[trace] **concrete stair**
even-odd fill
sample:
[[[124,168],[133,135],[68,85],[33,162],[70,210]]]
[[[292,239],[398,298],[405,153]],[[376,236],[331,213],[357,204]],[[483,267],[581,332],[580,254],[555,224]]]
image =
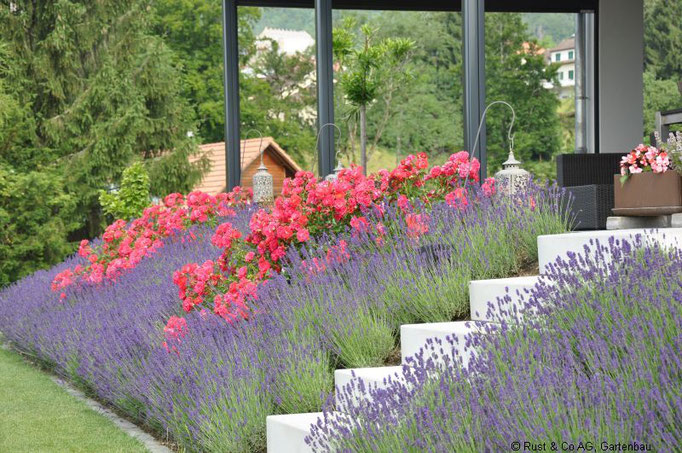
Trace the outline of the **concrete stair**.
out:
[[[608,246],[609,239],[626,240],[633,243],[637,236],[643,237],[646,244],[657,244],[667,247],[682,247],[682,228],[665,228],[656,230],[650,229],[635,229],[588,231],[574,232],[555,235],[543,235],[538,237],[538,248],[539,268],[541,273],[558,258],[567,258],[567,252],[584,253],[584,247],[589,246],[593,254],[596,247],[593,241],[599,241],[601,246]]]
[[[271,453],[312,453],[313,449],[306,445],[305,441],[305,437],[310,434],[311,426],[317,422],[323,415],[322,411],[315,413],[309,413],[278,415],[271,415],[266,418],[267,451]]]
[[[504,321],[515,322],[522,316],[522,295],[526,300],[530,291],[543,278],[539,276],[525,276],[520,277],[471,281],[469,286],[471,319],[475,321],[500,322]]]
[[[356,402],[363,398],[369,398],[368,391],[371,388],[385,388],[392,382],[400,379],[402,375],[402,366],[388,366],[386,367],[377,367],[346,369],[337,369],[334,374],[336,391],[336,408],[343,411],[348,400]]]
[[[390,380],[401,379],[403,366],[409,366],[414,356],[426,346],[424,359],[431,353],[449,352],[451,347],[448,337],[457,339],[454,344],[462,359],[463,366],[467,366],[476,350],[464,350],[464,339],[467,335],[486,334],[500,321],[517,322],[523,320],[524,314],[521,308],[521,295],[527,297],[531,289],[539,282],[552,284],[547,277],[539,275],[522,277],[471,281],[470,286],[470,307],[472,321],[445,322],[403,325],[401,329],[401,366],[335,370],[336,389],[351,388],[353,393],[352,398],[368,398],[367,393],[361,391],[358,383],[361,378],[365,387],[385,388]],[[538,237],[539,267],[542,272],[559,257],[566,258],[569,251],[583,254],[586,244],[593,252],[595,248],[594,241],[599,241],[600,245],[607,246],[610,238],[633,241],[637,235],[644,235],[646,243],[655,243],[670,247],[682,247],[682,228],[668,228],[660,230],[642,230],[588,231]],[[322,413],[267,416],[268,453],[307,453],[312,451],[303,440],[310,432],[310,427],[322,417]],[[344,411],[344,402],[337,399],[337,410]]]
[[[465,347],[465,336],[486,334],[486,322],[476,321],[459,321],[453,322],[414,324],[401,326],[401,355],[402,363],[406,365],[412,363],[415,357],[420,351],[424,351],[423,361],[432,359],[439,363],[443,354],[451,355],[453,349],[457,351],[462,360],[462,366],[467,367],[470,359],[475,355],[473,349]]]

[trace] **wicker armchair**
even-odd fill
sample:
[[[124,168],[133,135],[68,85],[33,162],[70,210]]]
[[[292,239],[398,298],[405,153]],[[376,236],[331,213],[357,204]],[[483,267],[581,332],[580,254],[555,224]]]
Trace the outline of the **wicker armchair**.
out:
[[[619,172],[619,165],[621,157],[619,154],[562,154],[557,157],[557,180],[559,185],[573,195],[572,212],[576,221],[576,229],[582,230],[599,229],[605,229],[607,217],[611,215],[611,211],[614,205],[613,190],[613,175]]]

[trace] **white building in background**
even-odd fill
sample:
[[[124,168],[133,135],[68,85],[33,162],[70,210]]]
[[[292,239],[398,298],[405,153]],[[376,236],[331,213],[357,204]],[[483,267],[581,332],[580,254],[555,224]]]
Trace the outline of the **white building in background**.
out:
[[[276,42],[280,52],[286,55],[293,55],[299,52],[303,52],[316,44],[314,39],[307,31],[283,29],[266,27],[256,38],[257,51],[269,50],[272,46],[272,42]]]
[[[550,49],[547,53],[548,63],[559,64],[558,76],[559,86],[557,87],[560,98],[564,99],[574,95],[576,73],[575,68],[575,38],[571,37],[562,41],[555,47]],[[554,88],[554,84],[547,83],[545,88]]]
[[[265,27],[263,31],[256,36],[256,53],[252,59],[252,63],[266,52],[272,49],[273,43],[276,43],[279,54],[289,57],[293,57],[298,54],[302,54],[315,45],[315,40],[308,32],[301,30],[296,30]],[[314,71],[306,76],[298,86],[293,87],[289,90],[280,93],[281,97],[286,97],[296,95],[300,89],[308,88],[315,83],[316,75]],[[317,117],[317,111],[314,106],[309,106],[298,111],[298,115],[305,121],[314,124]],[[242,71],[249,74],[255,73],[251,67],[247,67]],[[314,59],[314,55],[306,55],[301,58]],[[265,78],[264,74],[256,74],[256,77]],[[280,120],[286,119],[280,115]]]

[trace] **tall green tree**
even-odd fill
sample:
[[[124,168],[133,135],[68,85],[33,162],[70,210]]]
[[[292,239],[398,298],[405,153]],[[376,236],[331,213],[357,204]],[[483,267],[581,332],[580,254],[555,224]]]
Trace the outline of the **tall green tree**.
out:
[[[655,116],[656,112],[674,109],[682,107],[682,93],[680,93],[678,85],[674,80],[668,79],[666,80],[657,78],[653,69],[645,70],[643,77],[644,95],[644,109],[643,113],[644,125],[643,135],[646,140],[655,128]]]
[[[557,65],[545,65],[544,57],[537,52],[537,43],[531,39],[519,14],[494,13],[486,15],[486,99],[488,103],[497,100],[507,101],[513,106],[516,112],[514,148],[515,155],[530,170],[541,177],[550,177],[554,171],[552,159],[561,149],[559,116],[557,110],[559,103],[556,93],[545,88],[544,81],[551,81],[557,84]],[[507,158],[510,143],[506,137],[511,118],[509,109],[492,107],[487,114],[487,144],[489,173],[493,174]],[[528,50],[524,51],[523,42],[530,42]]]
[[[354,31],[355,21],[348,17],[343,26],[335,29],[333,47],[335,56],[340,68],[340,77],[339,86],[345,99],[352,109],[346,115],[353,116],[357,115],[360,132],[360,156],[362,169],[367,172],[368,153],[367,146],[367,108],[376,101],[383,104],[384,114],[382,123],[376,129],[374,150],[392,113],[394,95],[398,90],[406,88],[402,85],[410,79],[410,73],[407,68],[411,52],[416,44],[407,38],[387,38],[375,42],[376,31],[368,24],[360,26],[360,42],[356,43]]]
[[[398,110],[391,117],[381,138],[381,145],[396,151],[396,160],[400,160],[404,155],[420,151],[427,151],[434,161],[439,161],[451,153],[463,148],[462,83],[461,15],[457,13],[407,13],[385,12],[379,16],[370,18],[372,25],[376,27],[380,38],[399,36],[416,42],[407,70],[414,76],[394,94],[394,104]],[[386,116],[384,105],[379,102],[369,113],[368,129],[370,137],[376,137],[376,128]]]
[[[240,66],[246,70],[240,71],[240,103],[242,132],[257,128],[264,135],[272,135],[284,149],[302,165],[313,158],[315,111],[315,86],[310,82],[314,64],[311,52],[288,56],[279,53],[276,45],[257,51],[253,27],[260,17],[260,8],[239,7],[238,15],[238,35],[240,55]],[[220,2],[208,0],[157,0],[155,30],[173,49],[182,65],[183,93],[195,109],[198,120],[197,137],[204,142],[224,141],[224,97],[223,88],[222,17]]]
[[[156,0],[154,31],[173,49],[182,68],[183,93],[196,111],[198,135],[207,142],[224,141],[223,51],[222,46],[222,11],[220,2],[208,0]],[[245,66],[255,53],[255,39],[252,28],[260,16],[260,9],[240,7],[238,18],[240,65]]]
[[[21,128],[13,120],[0,123],[0,163],[8,176],[3,183],[1,206],[11,216],[3,218],[2,230],[16,248],[33,242],[37,231],[24,225],[38,225],[53,217],[52,226],[45,229],[50,234],[49,251],[15,252],[8,259],[24,261],[10,273],[12,279],[62,259],[70,241],[94,237],[102,231],[103,218],[98,199],[98,190],[119,181],[123,170],[132,160],[142,157],[152,177],[152,193],[159,195],[178,190],[187,191],[200,176],[201,165],[190,165],[187,156],[196,150],[196,145],[186,134],[194,128],[193,113],[181,95],[178,68],[171,51],[160,38],[151,32],[152,2],[144,0],[102,0],[97,2],[68,0],[13,1],[0,7],[0,34],[2,41],[0,56],[0,82],[5,95],[11,93],[14,107],[3,107],[3,116],[22,119]],[[21,205],[21,215],[15,211]]]
[[[669,79],[678,81],[682,79],[682,0],[645,0],[644,7],[645,70],[652,72],[657,79],[664,80]]]

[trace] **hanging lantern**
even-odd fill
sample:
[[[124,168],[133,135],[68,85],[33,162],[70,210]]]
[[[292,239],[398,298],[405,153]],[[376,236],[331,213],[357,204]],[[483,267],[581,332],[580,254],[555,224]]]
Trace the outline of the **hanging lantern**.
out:
[[[273,176],[268,172],[266,167],[262,161],[262,152],[261,154],[261,164],[252,178],[253,192],[253,201],[259,204],[270,204],[274,198],[274,191]]]
[[[508,158],[503,164],[503,169],[495,174],[495,178],[497,193],[501,196],[511,196],[526,189],[530,181],[530,173],[520,167],[521,162],[514,158],[513,149],[510,150]]]
[[[274,187],[273,176],[268,172],[263,160],[263,155],[265,151],[263,147],[263,137],[261,132],[256,129],[252,129],[246,132],[247,137],[252,132],[259,134],[260,138],[259,146],[260,158],[260,165],[257,170],[252,179],[253,199],[254,202],[260,204],[271,204],[274,198]],[[243,160],[246,149],[246,140],[243,140],[244,146],[241,155],[241,165],[243,168]]]
[[[338,162],[337,160],[337,165],[334,169],[333,173],[330,174],[325,177],[326,182],[327,181],[332,181],[338,179],[338,176],[340,173],[344,168],[339,160]]]

